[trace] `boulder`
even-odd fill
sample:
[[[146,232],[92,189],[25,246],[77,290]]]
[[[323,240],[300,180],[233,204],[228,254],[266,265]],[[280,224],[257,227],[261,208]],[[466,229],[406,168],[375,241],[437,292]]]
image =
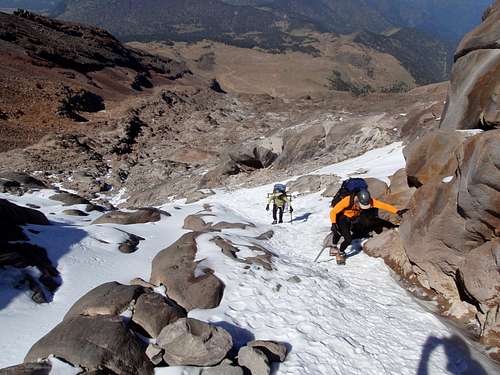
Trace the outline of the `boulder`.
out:
[[[247,346],[258,349],[265,353],[268,358],[270,362],[284,362],[286,358],[287,353],[287,349],[284,344],[273,341],[256,340],[248,343]]]
[[[15,193],[19,192],[23,193],[29,190],[34,190],[47,189],[48,187],[45,183],[24,172],[12,172],[6,172],[0,173],[0,191],[6,193]]]
[[[146,350],[146,355],[155,366],[160,364],[163,360],[163,356],[164,352],[161,348],[154,344],[149,344]]]
[[[185,229],[197,232],[206,232],[210,230],[211,224],[204,221],[203,217],[208,216],[210,215],[202,214],[194,214],[192,215],[188,215],[184,220],[183,230],[184,229]]]
[[[389,188],[385,182],[375,178],[365,178],[366,183],[367,181],[368,189],[373,199],[374,198],[379,199],[386,195],[389,191]]]
[[[165,362],[172,366],[176,365],[183,366],[212,366],[221,362],[232,347],[232,340],[231,336],[226,330],[195,319],[187,318],[182,318],[172,324],[166,326],[161,332],[157,340],[157,345],[165,350],[164,358]]]
[[[238,355],[238,364],[243,367],[249,370],[251,375],[270,375],[270,366],[269,361],[267,357],[264,352],[259,349],[247,346],[240,348]]]
[[[398,274],[403,276],[408,279],[413,278],[413,269],[404,249],[399,234],[396,230],[392,229],[392,230],[385,231],[375,237],[368,240],[363,246],[364,252],[371,256],[384,259],[385,263]]]
[[[460,150],[465,139],[464,135],[452,130],[438,130],[427,134],[412,143],[404,149],[404,154],[406,161],[406,173],[408,177],[409,185],[413,187],[419,187],[433,179],[441,181],[443,178],[454,175],[458,166],[458,162],[456,154]]]
[[[237,366],[233,366],[231,362],[232,361],[230,361],[226,359],[219,365],[214,367],[202,369],[201,375],[244,375],[244,372],[242,368]]]
[[[270,166],[276,159],[279,156],[271,150],[257,143],[253,142],[248,144],[239,145],[231,150],[228,155],[231,160],[243,170],[252,170],[266,168]]]
[[[78,300],[70,309],[66,314],[64,318],[65,320],[73,318],[80,315],[88,316],[111,315],[117,316],[129,308],[131,302],[136,300],[139,296],[145,292],[144,288],[137,286],[133,286],[123,285],[116,282],[108,282],[93,289]]]
[[[155,285],[166,285],[168,296],[188,311],[198,308],[203,309],[209,309],[217,307],[222,299],[224,288],[223,282],[215,276],[211,270],[204,268],[204,275],[198,276],[199,272],[195,272],[198,265],[195,259],[197,250],[196,239],[200,234],[196,232],[192,232],[184,235],[177,241],[166,249],[158,253],[152,261],[152,269],[150,282]]]
[[[25,358],[25,362],[35,362],[53,355],[75,366],[81,367],[91,371],[106,368],[118,375],[154,375],[154,367],[145,354],[145,348],[119,317],[111,316],[75,316],[65,320],[32,346]]]
[[[170,214],[164,211],[154,208],[141,208],[136,211],[131,212],[119,211],[112,211],[105,214],[96,219],[92,224],[104,224],[108,223],[125,225],[138,224],[157,222],[161,220],[162,215],[166,216],[170,216]]]
[[[72,193],[66,192],[60,192],[49,197],[49,199],[57,201],[63,203],[64,206],[77,205],[82,204],[87,205],[91,203],[86,199],[82,197]]]
[[[342,184],[342,182],[340,178],[338,180],[328,185],[325,190],[321,195],[324,197],[329,197],[333,198],[340,188]]]
[[[255,227],[255,225],[254,224],[240,223],[231,223],[223,221],[217,223],[210,228],[211,231],[221,231],[225,229],[240,229],[244,230],[248,227]]]
[[[52,369],[52,365],[48,362],[42,362],[26,363],[2,369],[0,369],[0,375],[49,375]]]
[[[488,129],[500,126],[500,104],[499,100],[500,88],[500,2],[497,1],[489,10],[487,15],[482,24],[465,36],[459,45],[456,52],[447,104],[440,127],[444,129],[464,129],[481,128]]]
[[[128,239],[124,242],[122,242],[119,246],[119,251],[126,254],[134,253],[137,249],[138,246],[140,242],[144,240],[145,239],[141,237],[133,234],[127,233],[126,234],[128,235]]]
[[[80,210],[75,209],[71,209],[69,210],[64,210],[63,213],[64,215],[73,216],[79,216],[81,217],[88,216],[88,214]]]
[[[28,224],[43,225],[48,225],[50,224],[48,220],[44,214],[39,211],[32,209],[24,207],[19,206],[4,199],[0,199],[0,226],[24,225]]]
[[[270,240],[274,235],[274,231],[271,230],[261,234],[254,239],[261,240]]]
[[[186,198],[186,204],[189,204],[197,202],[210,196],[215,194],[214,190],[208,189],[210,190],[197,190],[188,194]]]
[[[134,309],[132,320],[144,329],[151,337],[156,338],[164,327],[178,320],[187,316],[187,314],[185,310],[174,302],[157,293],[149,292],[141,295],[137,300]]]
[[[287,190],[290,192],[296,192],[300,194],[309,193],[314,193],[319,191],[332,184],[339,182],[339,177],[332,175],[306,175],[302,176],[295,180],[287,183]]]
[[[154,289],[156,286],[148,282],[147,282],[141,278],[133,278],[129,283],[130,285],[141,286],[148,289]]]
[[[236,175],[240,173],[241,169],[236,162],[232,160],[228,160],[223,162],[203,176],[200,182],[199,187],[201,189],[214,188],[223,185],[225,180],[228,176]]]

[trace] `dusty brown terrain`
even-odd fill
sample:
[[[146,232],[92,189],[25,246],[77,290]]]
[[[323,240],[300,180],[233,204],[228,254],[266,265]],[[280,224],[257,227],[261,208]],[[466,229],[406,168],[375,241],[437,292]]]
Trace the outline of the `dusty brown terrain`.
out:
[[[207,79],[216,78],[226,91],[236,93],[266,94],[281,97],[297,97],[307,95],[321,95],[331,93],[332,89],[330,80],[336,71],[340,76],[340,80],[345,84],[361,89],[368,86],[377,91],[392,91],[402,89],[407,90],[415,87],[415,81],[411,74],[393,56],[376,51],[353,41],[354,36],[334,36],[330,34],[314,34],[309,35],[317,41],[310,44],[320,52],[318,56],[301,52],[289,52],[277,54],[255,49],[241,48],[211,41],[207,41],[191,44],[179,42],[172,46],[161,43],[129,43],[130,46],[180,61],[184,61],[194,73]],[[346,90],[353,88],[348,86],[344,88],[337,83],[337,89]]]

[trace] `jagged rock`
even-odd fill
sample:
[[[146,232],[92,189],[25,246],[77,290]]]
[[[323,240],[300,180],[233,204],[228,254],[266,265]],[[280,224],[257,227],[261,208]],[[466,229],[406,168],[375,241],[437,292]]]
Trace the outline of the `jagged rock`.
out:
[[[276,159],[278,155],[271,150],[256,143],[249,143],[247,144],[239,145],[231,150],[228,155],[231,160],[238,165],[239,168],[245,170],[252,170],[266,168],[270,166]]]
[[[57,201],[62,202],[64,206],[83,204],[86,205],[91,203],[86,199],[75,194],[66,192],[62,192],[53,195],[49,197],[49,199]]]
[[[109,223],[125,225],[138,224],[156,222],[161,220],[162,215],[166,216],[170,216],[170,214],[164,211],[154,208],[141,208],[136,211],[132,212],[116,211],[109,212],[101,216],[91,224],[102,224]]]
[[[490,10],[488,16],[481,25],[466,35],[458,47],[456,52],[447,104],[440,126],[443,129],[466,129],[481,128],[485,129],[498,128],[500,124],[500,103],[498,99],[500,92],[500,80],[499,76],[500,66],[500,34],[499,30],[500,20],[500,3],[496,2]]]
[[[195,271],[198,266],[195,260],[197,250],[196,239],[199,233],[192,232],[184,235],[173,244],[156,255],[152,262],[151,283],[157,285],[161,284],[166,286],[168,296],[188,311],[198,308],[203,309],[210,309],[218,306],[222,298],[224,287],[223,282],[214,275],[212,271],[208,269],[204,269],[204,275],[199,276],[195,276]]]
[[[163,356],[164,352],[163,349],[154,344],[149,344],[146,350],[146,355],[155,366],[160,364],[163,360]]]
[[[144,293],[137,299],[132,320],[143,328],[150,336],[154,338],[158,336],[163,328],[179,319],[188,316],[185,310],[174,302],[157,293]]]
[[[256,340],[248,343],[247,346],[251,347],[256,348],[264,352],[267,356],[270,362],[284,362],[286,358],[287,353],[287,349],[284,344],[273,341]]]
[[[404,154],[406,161],[406,171],[410,185],[417,188],[429,181],[435,179],[441,181],[444,177],[453,176],[458,166],[456,153],[461,147],[465,139],[463,135],[455,131],[443,130],[438,130],[425,135],[408,146],[404,150]]]
[[[133,286],[123,285],[116,282],[108,282],[93,289],[78,300],[65,315],[64,320],[68,320],[80,315],[90,316],[109,315],[118,315],[127,309],[132,301],[135,301],[139,296],[145,292],[144,288],[137,286]]]
[[[239,260],[237,254],[240,250],[236,247],[229,241],[224,239],[224,238],[217,236],[212,239],[212,240],[217,246],[221,248],[223,254],[230,258],[234,260]]]
[[[80,210],[75,209],[72,209],[68,210],[64,210],[63,213],[64,215],[73,216],[78,216],[82,217],[84,216],[88,216],[88,214]]]
[[[144,240],[145,239],[141,237],[133,234],[127,233],[126,234],[128,235],[128,239],[124,242],[122,242],[119,246],[119,251],[126,254],[134,253],[137,249],[138,246],[140,242]]]
[[[197,190],[187,195],[185,204],[189,204],[194,203],[206,198],[216,193],[212,190],[208,190],[200,191],[202,190]]]
[[[26,356],[25,362],[32,362],[47,358],[52,354],[73,365],[85,368],[90,371],[106,368],[119,375],[154,375],[154,367],[147,357],[142,343],[129,330],[120,317],[110,316],[74,316],[73,318],[66,319],[36,343],[32,347]]]
[[[309,193],[315,193],[332,184],[338,182],[338,177],[333,175],[305,175],[307,176],[302,176],[295,180],[287,183],[287,190],[290,192],[296,192],[300,194]]]
[[[88,212],[98,211],[99,212],[104,212],[108,209],[107,208],[99,205],[97,205],[90,203],[91,204],[87,204],[85,211]],[[110,209],[115,209],[115,208],[111,206]]]
[[[199,184],[199,188],[214,188],[223,185],[224,181],[226,177],[239,174],[241,172],[241,168],[233,160],[229,160],[222,163],[218,166],[204,175]]]
[[[2,369],[0,369],[0,375],[49,375],[52,369],[52,365],[48,362],[34,362],[32,363],[26,363]]]
[[[412,197],[417,188],[408,186],[408,180],[405,168],[398,170],[393,176],[389,177],[390,181],[390,185],[389,189],[380,199],[401,209],[407,207]],[[395,215],[385,211],[379,210],[379,216],[384,219],[391,221],[395,220]]]
[[[337,192],[340,189],[342,182],[340,178],[337,178],[337,180],[328,185],[325,190],[321,195],[324,197],[333,197]]]
[[[163,328],[157,340],[157,344],[165,350],[164,359],[167,364],[174,365],[212,366],[221,362],[225,357],[232,346],[232,340],[231,336],[227,331],[220,327],[216,327],[195,319],[183,318]]]
[[[269,361],[267,357],[264,352],[259,349],[247,346],[240,348],[238,355],[238,364],[243,367],[249,370],[252,375],[270,375],[270,366]]]
[[[134,79],[134,80],[131,85],[131,87],[135,90],[140,91],[144,88],[153,88],[153,85],[148,76],[146,73],[138,73]]]
[[[204,222],[203,217],[208,216],[210,215],[202,214],[193,214],[195,215],[190,215],[185,218],[184,221],[183,229],[185,229],[197,232],[208,232],[212,224]]]

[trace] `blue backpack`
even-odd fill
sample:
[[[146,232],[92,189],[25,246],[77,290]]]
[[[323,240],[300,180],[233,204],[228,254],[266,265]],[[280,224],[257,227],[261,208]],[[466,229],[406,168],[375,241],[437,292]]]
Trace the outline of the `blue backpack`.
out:
[[[368,186],[366,182],[363,178],[349,178],[343,182],[340,188],[333,198],[331,204],[331,208],[338,204],[341,200],[347,196],[352,195],[362,190],[368,190]]]
[[[273,192],[275,193],[277,192],[285,194],[286,192],[286,185],[282,184],[275,184],[273,188]]]

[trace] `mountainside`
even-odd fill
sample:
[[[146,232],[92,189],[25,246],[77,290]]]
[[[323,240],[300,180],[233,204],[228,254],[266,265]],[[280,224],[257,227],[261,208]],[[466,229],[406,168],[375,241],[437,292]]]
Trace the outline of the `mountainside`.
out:
[[[64,133],[73,132],[85,124],[86,128],[92,127],[87,121],[105,110],[111,110],[113,106],[145,88],[150,88],[157,82],[169,82],[181,77],[188,71],[184,66],[166,58],[162,59],[140,51],[135,51],[122,45],[119,41],[104,30],[58,21],[26,12],[19,12],[13,15],[0,13],[0,84],[2,88],[0,99],[0,122],[2,129],[0,135],[2,151],[35,143],[49,132]]]
[[[378,35],[375,43],[372,38],[358,38],[359,43],[394,56],[411,73],[418,85],[447,80],[452,54],[451,45],[415,29],[405,29],[405,25],[392,22],[380,11],[365,0],[327,1],[282,0],[259,2],[224,2],[220,0],[166,0],[162,1],[148,0],[139,2],[86,0],[80,1],[67,0],[60,7],[56,15],[62,19],[87,23],[106,28],[122,40],[147,42],[157,40],[185,41],[190,42],[207,39],[247,48],[258,47],[272,52],[301,51],[317,56],[321,53],[315,45],[318,40],[317,33],[348,34],[366,31]],[[425,56],[429,63],[423,65],[420,56]]]

